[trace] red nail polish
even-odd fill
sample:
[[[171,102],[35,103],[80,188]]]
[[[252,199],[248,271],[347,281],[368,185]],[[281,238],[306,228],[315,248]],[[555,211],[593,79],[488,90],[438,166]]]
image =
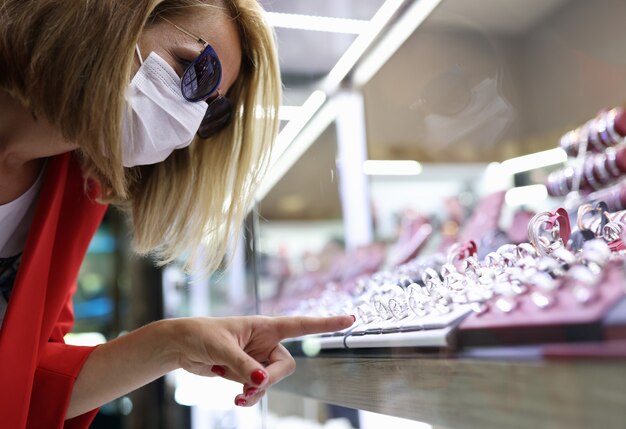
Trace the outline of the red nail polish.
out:
[[[259,385],[263,383],[267,377],[267,374],[263,371],[259,369],[256,370],[251,373],[251,379],[255,384]]]
[[[236,397],[235,400],[235,404],[238,406],[243,406],[247,405],[247,401],[243,398],[239,397]]]
[[[226,371],[225,368],[219,365],[213,365],[211,369],[211,371],[219,376],[224,376]]]
[[[246,397],[250,397],[258,393],[258,389],[253,387],[249,387],[251,388],[246,389],[244,394],[245,394]]]

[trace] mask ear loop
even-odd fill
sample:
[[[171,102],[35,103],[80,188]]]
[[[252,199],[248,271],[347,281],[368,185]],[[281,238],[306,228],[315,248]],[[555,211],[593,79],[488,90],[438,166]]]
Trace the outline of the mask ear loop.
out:
[[[143,66],[143,61],[138,44],[136,44],[135,47],[135,51],[138,57],[141,66],[142,64]]]

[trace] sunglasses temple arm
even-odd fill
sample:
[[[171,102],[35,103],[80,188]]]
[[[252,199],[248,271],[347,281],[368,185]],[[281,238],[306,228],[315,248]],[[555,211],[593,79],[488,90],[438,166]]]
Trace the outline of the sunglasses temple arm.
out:
[[[142,64],[143,66],[143,61],[140,50],[138,44],[136,44],[135,47],[135,51],[138,57],[141,66]]]

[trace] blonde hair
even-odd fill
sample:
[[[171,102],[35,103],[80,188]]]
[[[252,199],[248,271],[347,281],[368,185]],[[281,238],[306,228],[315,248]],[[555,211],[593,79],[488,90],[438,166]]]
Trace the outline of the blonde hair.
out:
[[[253,200],[256,187],[267,166],[271,147],[278,129],[277,111],[281,96],[281,84],[273,31],[265,22],[262,9],[257,0],[129,0],[82,2],[54,0],[27,2],[20,0],[0,0],[0,86],[33,111],[35,117],[44,117],[59,129],[67,140],[77,143],[85,170],[99,180],[106,191],[102,199],[122,208],[129,213],[134,232],[134,247],[138,252],[152,255],[161,265],[182,257],[187,268],[202,266],[207,273],[217,268],[227,251],[229,239],[237,236]],[[242,46],[242,63],[239,75],[227,94],[233,105],[234,113],[231,126],[203,142],[198,138],[186,149],[177,150],[162,163],[130,169],[123,169],[121,157],[121,119],[125,104],[124,93],[130,80],[135,46],[144,28],[158,15],[170,17],[192,13],[195,7],[216,7],[225,12],[238,29]]]

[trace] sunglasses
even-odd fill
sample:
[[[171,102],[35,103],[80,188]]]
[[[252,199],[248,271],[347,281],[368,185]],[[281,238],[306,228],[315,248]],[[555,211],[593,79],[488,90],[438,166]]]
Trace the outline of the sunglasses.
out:
[[[208,107],[197,133],[199,137],[204,139],[213,136],[228,126],[232,118],[232,105],[229,99],[221,94],[218,89],[222,76],[221,64],[215,50],[202,38],[182,28],[165,18],[159,17],[180,31],[193,38],[205,47],[202,51],[189,65],[184,72],[181,79],[181,91],[184,98],[190,102],[207,101]]]

